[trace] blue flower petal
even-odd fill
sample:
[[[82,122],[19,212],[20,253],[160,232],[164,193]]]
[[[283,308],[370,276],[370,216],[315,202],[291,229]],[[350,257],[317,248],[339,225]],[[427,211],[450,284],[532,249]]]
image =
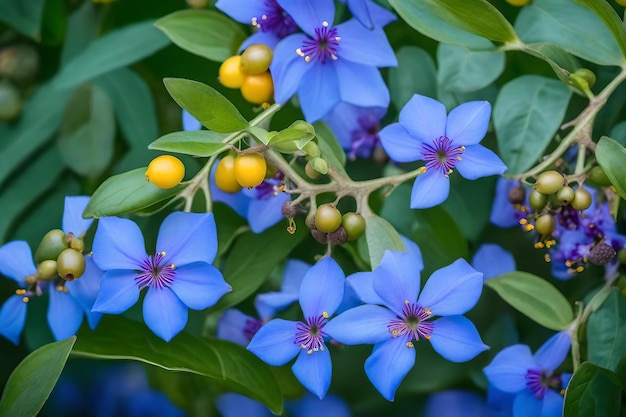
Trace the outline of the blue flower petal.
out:
[[[414,267],[420,271],[424,269],[423,257],[420,249],[416,242],[402,235],[400,236],[404,243],[407,252],[411,253],[411,255],[415,259],[415,263]]]
[[[83,312],[79,303],[69,294],[64,291],[62,287],[60,291],[51,286],[49,293],[49,303],[47,317],[48,323],[53,334],[56,340],[62,340],[76,334],[83,320]]]
[[[457,390],[448,390],[429,395],[425,408],[424,417],[483,417],[488,416],[485,401],[482,397],[473,392]]]
[[[308,271],[313,266],[308,263],[297,259],[289,259],[286,263],[281,286],[281,292],[295,293],[298,294],[304,277]]]
[[[212,263],[217,253],[217,237],[216,226],[213,213],[203,213],[173,212],[165,218],[160,227],[156,247],[156,252],[166,251],[165,259],[177,267],[196,262]]]
[[[135,281],[137,274],[135,271],[123,270],[113,270],[104,273],[101,280],[100,289],[92,310],[96,312],[112,314],[119,314],[125,311],[137,302],[140,292]]]
[[[291,369],[296,377],[308,391],[314,394],[320,399],[324,398],[330,385],[332,372],[332,367],[330,355],[326,347],[325,349],[308,354],[306,350],[302,349]]]
[[[340,85],[336,71],[336,65],[328,63],[324,64],[314,61],[308,64],[312,67],[307,73],[305,78],[300,84],[298,89],[299,99],[302,111],[307,121],[312,123],[320,119],[332,110],[340,101]]]
[[[100,289],[101,280],[103,273],[97,266],[94,261],[92,256],[87,255],[85,258],[86,267],[82,277],[73,281],[65,283],[65,287],[68,289],[69,293],[81,306],[86,313],[90,313]]]
[[[15,344],[18,345],[23,328],[26,320],[27,304],[23,300],[23,296],[19,295],[11,295],[4,303],[0,309],[0,334]]]
[[[215,304],[223,295],[232,290],[231,286],[226,283],[220,271],[212,265],[202,262],[194,263],[177,267],[175,271],[176,275],[170,287],[179,299],[188,307],[195,310],[201,310],[209,307]]]
[[[323,416],[332,417],[351,417],[351,412],[346,402],[341,398],[331,394],[320,400],[320,399],[311,394],[306,393],[301,400],[293,402],[286,402],[285,406],[290,416],[299,417],[319,417]]]
[[[403,338],[395,338],[374,346],[372,353],[365,363],[365,372],[372,383],[386,400],[393,401],[395,393],[400,383],[415,364],[415,349],[407,347]]]
[[[256,296],[254,304],[259,316],[263,320],[267,320],[272,318],[279,312],[283,310],[298,300],[299,295],[298,292],[268,292]]]
[[[489,381],[496,389],[506,392],[513,393],[518,392],[526,388],[526,375],[529,369],[534,369],[538,368],[532,355],[530,349],[527,345],[517,344],[508,347],[504,349],[496,355],[490,364],[486,367],[483,370]]]
[[[545,394],[542,402],[541,413],[540,417],[561,417],[563,412],[564,398],[560,394],[555,391],[548,389]]]
[[[364,107],[388,107],[390,100],[389,91],[378,69],[374,66],[361,64],[340,59],[332,62],[336,72],[341,101]]]
[[[519,218],[514,207],[510,202],[508,198],[511,189],[520,185],[519,181],[512,180],[502,177],[497,180],[495,195],[491,211],[490,220],[494,225],[505,228],[519,225]]]
[[[150,287],[147,292],[143,304],[143,317],[146,324],[154,333],[165,341],[169,341],[185,327],[188,317],[188,309],[175,294],[174,292],[167,288],[162,288]]]
[[[373,283],[374,275],[372,272],[358,272],[346,277],[347,283],[355,292],[361,301],[368,304],[375,304],[384,305],[385,303],[383,299],[378,295],[374,289]]]
[[[263,44],[269,46],[273,51],[279,42],[280,42],[281,38],[277,33],[271,32],[258,31],[250,36],[240,45],[239,50],[240,52],[243,51],[251,45],[256,44]]]
[[[74,197],[67,196],[65,199],[62,225],[63,231],[67,234],[71,232],[77,237],[84,235],[89,228],[93,221],[93,219],[83,219],[82,214],[90,199],[88,196],[72,196]]]
[[[450,182],[449,178],[445,176],[438,170],[430,170],[425,173],[417,177],[412,188],[410,207],[414,209],[430,208],[438,205],[444,202],[448,197],[450,189]]]
[[[281,211],[283,204],[291,199],[290,195],[286,193],[281,192],[277,195],[262,199],[252,199],[249,206],[247,217],[251,230],[255,233],[261,233],[270,227],[285,219]]]
[[[425,143],[430,144],[441,136],[445,136],[446,122],[447,119],[445,106],[436,100],[422,95],[415,94],[406,104],[401,111],[399,117],[399,122],[411,136],[420,141]]]
[[[36,273],[36,267],[33,261],[32,253],[28,244],[24,241],[11,241],[0,247],[0,273],[6,277],[12,279],[22,285],[25,285],[24,278],[32,274]]]
[[[264,1],[236,0],[219,0],[215,3],[215,7],[237,21],[246,24],[252,24],[252,18],[262,16],[267,10]]]
[[[245,347],[250,341],[253,335],[251,330],[260,328],[261,324],[259,320],[247,315],[236,309],[231,308],[226,310],[220,318],[217,325],[217,337],[224,340],[227,340]]]
[[[400,316],[405,305],[405,301],[415,302],[419,293],[420,279],[419,271],[415,267],[417,262],[412,253],[408,252],[395,252],[387,250],[385,251],[378,267],[372,272],[373,276],[373,286],[374,290],[383,301],[387,307]]]
[[[133,221],[126,219],[115,217],[102,217],[99,220],[92,247],[93,251],[94,260],[99,268],[104,271],[120,269],[121,270],[136,270],[146,258],[145,246],[143,237],[140,229]]]
[[[437,352],[446,359],[453,362],[465,362],[473,358],[481,352],[490,348],[483,343],[477,330],[473,323],[468,319],[462,316],[441,317],[433,322],[434,327],[432,332],[430,341]]]
[[[382,146],[391,159],[397,162],[410,162],[422,160],[422,143],[409,134],[403,126],[399,123],[393,123],[383,128],[379,133]]]
[[[397,19],[396,15],[387,9],[378,5],[374,1],[365,0],[366,4],[372,17],[375,27],[383,27]],[[351,0],[348,0],[349,4]]]
[[[543,417],[542,412],[542,400],[537,398],[532,394],[530,390],[526,389],[521,392],[516,396],[513,407],[513,416],[529,416]]]
[[[345,0],[351,12],[361,25],[368,29],[374,29],[374,23],[366,0]]]
[[[571,337],[566,331],[562,331],[555,334],[542,345],[536,352],[534,356],[536,363],[548,374],[553,372],[566,358],[571,346]]]
[[[182,126],[184,131],[190,131],[199,130],[202,128],[202,124],[196,119],[188,112],[184,109],[182,111]]]
[[[446,316],[463,314],[472,308],[477,302],[482,292],[483,284],[483,274],[475,270],[463,259],[459,259],[453,263],[434,272],[426,283],[420,295],[418,302],[421,306],[430,308],[433,315]]]
[[[297,322],[280,319],[273,319],[261,327],[248,344],[247,349],[253,353],[266,363],[273,366],[281,366],[285,364],[295,357],[302,348],[294,343],[295,337],[297,330],[296,326]]]
[[[392,337],[387,327],[391,320],[397,319],[397,315],[384,307],[375,305],[362,305],[348,310],[342,313],[328,322],[324,328],[323,331],[331,337],[341,343],[350,345],[365,344],[378,344]]]
[[[483,273],[483,279],[486,280],[506,273],[516,271],[516,266],[515,259],[511,253],[507,251],[497,244],[482,244],[472,258],[472,266],[478,271]]]
[[[226,393],[215,398],[215,405],[219,413],[223,417],[271,417],[274,415],[262,403],[242,395],[234,393]]]
[[[465,152],[461,155],[462,160],[457,163],[456,167],[463,177],[470,180],[474,180],[485,176],[498,175],[504,173],[507,169],[506,165],[501,160],[494,152],[481,145],[471,145],[466,147]]]
[[[446,130],[446,136],[451,139],[455,146],[463,145],[467,146],[477,144],[483,139],[487,132],[491,111],[491,105],[486,101],[474,101],[461,104],[450,112],[447,119]]]
[[[334,22],[335,8],[333,0],[317,0],[313,1],[307,0],[276,0],[279,5],[289,14],[300,28],[311,37],[315,37],[315,29],[322,27],[322,23],[326,22],[331,25]]]
[[[344,59],[356,63],[368,66],[381,67],[386,67],[397,66],[397,61],[393,50],[387,39],[385,33],[381,28],[370,30],[365,29],[357,20],[353,19],[341,24],[336,27],[338,34],[341,38],[337,53],[340,59]]]
[[[308,39],[305,35],[299,34],[294,34],[283,39],[276,47],[270,69],[274,83],[274,98],[277,103],[283,104],[289,100],[296,92],[306,74],[314,66],[310,63],[306,63],[295,51],[302,46],[303,41]]]
[[[305,318],[316,317],[325,312],[329,315],[333,315],[343,299],[345,275],[335,260],[329,257],[325,257],[316,263],[306,274],[303,279],[299,295],[300,303]]]

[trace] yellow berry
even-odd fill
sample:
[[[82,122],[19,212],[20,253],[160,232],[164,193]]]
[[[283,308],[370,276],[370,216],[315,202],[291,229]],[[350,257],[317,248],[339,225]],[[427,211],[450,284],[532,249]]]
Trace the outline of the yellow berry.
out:
[[[264,180],[267,169],[267,165],[264,156],[259,153],[252,153],[248,154],[241,154],[236,157],[234,163],[234,174],[237,181],[243,187],[251,188],[261,184]]]
[[[169,155],[162,155],[153,159],[150,163],[146,171],[145,176],[148,181],[160,188],[165,189],[173,188],[181,182],[185,173],[185,168],[182,162],[176,157]]]
[[[626,6],[626,0],[616,0],[617,3],[622,6]]]
[[[241,56],[237,55],[238,56],[233,56],[225,60],[222,64],[219,69],[219,82],[226,87],[231,88],[240,88],[244,80],[245,75],[241,70]]]
[[[255,104],[262,104],[272,100],[274,92],[273,80],[269,72],[264,72],[260,74],[246,75],[241,86],[241,92],[244,98],[249,102]]]
[[[234,170],[235,159],[233,155],[228,155],[221,159],[217,166],[215,173],[215,181],[218,188],[223,191],[229,193],[235,193],[241,190],[242,187],[235,177]]]

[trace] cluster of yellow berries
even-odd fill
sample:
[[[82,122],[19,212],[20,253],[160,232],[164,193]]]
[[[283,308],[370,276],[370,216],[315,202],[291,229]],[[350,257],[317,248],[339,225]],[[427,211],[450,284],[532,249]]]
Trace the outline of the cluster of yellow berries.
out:
[[[261,184],[264,180],[268,171],[267,164],[263,155],[259,153],[243,153],[236,156],[228,155],[221,159],[217,166],[215,174],[215,179],[217,187],[221,190],[228,193],[235,193],[239,191],[244,187],[251,188],[255,187]]]
[[[227,88],[239,88],[244,98],[249,102],[255,104],[264,104],[273,100],[274,88],[272,77],[268,70],[273,58],[273,50],[266,45],[262,44],[252,44],[240,55],[233,56],[225,60],[220,67],[218,81]]]

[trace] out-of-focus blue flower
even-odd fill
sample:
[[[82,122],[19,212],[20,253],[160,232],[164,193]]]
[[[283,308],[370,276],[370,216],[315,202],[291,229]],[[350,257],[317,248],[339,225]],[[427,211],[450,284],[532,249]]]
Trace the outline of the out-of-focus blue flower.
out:
[[[232,288],[224,281],[220,271],[212,265],[217,252],[217,242],[215,221],[212,213],[203,214],[180,212],[173,212],[163,221],[158,234],[155,255],[145,254],[144,239],[138,226],[130,220],[114,217],[101,217],[93,244],[94,261],[104,272],[99,295],[92,310],[104,313],[120,314],[138,301],[140,289],[148,287],[143,306],[144,319],[149,328],[162,339],[168,341],[182,330],[187,323],[188,309],[202,310],[212,305]]]
[[[389,92],[377,67],[397,66],[396,58],[383,30],[380,26],[370,30],[362,26],[355,18],[333,27],[335,9],[334,0],[316,0],[314,6],[310,0],[278,0],[279,3],[306,34],[292,34],[279,42],[274,51],[274,56],[270,69],[274,81],[276,102],[284,103],[297,92],[302,110],[307,121],[312,123],[322,118],[341,101],[366,107],[387,107],[389,103]]]
[[[472,180],[485,176],[502,174],[507,168],[497,155],[480,144],[487,131],[492,106],[487,101],[477,101],[461,104],[446,115],[446,107],[436,100],[415,94],[400,112],[398,123],[391,124],[382,129],[379,134],[383,147],[392,160],[399,162],[411,162],[420,160],[425,162],[425,172],[417,177],[414,183],[411,198],[411,208],[427,208],[435,206],[445,201],[449,194],[450,186],[449,176],[456,167],[464,178]]]
[[[196,119],[188,112],[184,109],[182,111],[182,126],[184,131],[188,131],[199,130],[202,128],[202,124]]]
[[[518,344],[506,348],[496,355],[490,365],[483,369],[490,383],[497,389],[506,392],[516,394],[513,406],[513,417],[539,416],[544,417],[558,417],[562,415],[563,403],[562,391],[566,388],[570,375],[561,375],[554,372],[567,356],[571,343],[570,335],[566,331],[562,331],[553,336],[533,355],[527,345]]]
[[[221,339],[230,341],[244,347],[248,345],[250,341],[263,324],[263,322],[251,316],[247,315],[236,309],[227,309],[220,318],[217,325],[217,331],[216,336]]]
[[[272,417],[273,413],[262,403],[240,394],[234,393],[227,393],[221,395],[215,399],[215,406],[222,417]]]
[[[294,374],[304,387],[320,398],[324,398],[329,387],[332,369],[330,355],[325,344],[326,333],[325,328],[329,323],[328,319],[338,308],[343,298],[345,278],[343,272],[337,263],[331,258],[325,257],[309,269],[302,281],[299,296],[300,304],[305,318],[305,322],[297,322],[280,319],[274,319],[263,325],[255,335],[247,348],[265,362],[273,366],[281,366],[298,356],[292,367]]]
[[[325,332],[340,343],[349,344],[375,344],[372,354],[364,364],[367,376],[383,397],[391,401],[399,384],[413,366],[415,361],[414,343],[422,339],[429,340],[436,351],[445,358],[454,362],[468,361],[488,347],[483,343],[473,323],[462,315],[474,306],[481,295],[483,283],[482,274],[474,270],[465,260],[461,259],[433,273],[420,294],[419,259],[411,252],[398,252],[386,251],[379,265],[371,274],[373,291],[369,293],[373,299],[363,299],[367,304],[353,308],[339,315],[327,324]],[[436,316],[442,316],[435,320],[430,320]]]
[[[11,241],[0,247],[0,273],[6,277],[15,281],[19,287],[13,295],[4,303],[0,309],[0,334],[17,345],[26,320],[27,304],[32,296],[38,295],[27,289],[29,287],[24,280],[28,277],[36,274],[36,268],[32,256],[31,249],[25,241]]]
[[[428,399],[425,408],[425,417],[485,417],[488,415],[484,398],[473,392],[457,390],[450,390],[431,394]]]
[[[330,394],[321,400],[312,395],[307,393],[300,400],[294,401],[286,401],[285,406],[290,416],[295,417],[317,417],[321,416],[330,417],[350,417],[351,414],[348,405],[339,397]],[[216,398],[215,405],[222,417],[272,417],[273,415],[262,403],[239,394],[233,393],[227,393]]]
[[[515,260],[512,254],[496,244],[482,244],[473,256],[471,264],[476,270],[483,273],[483,277],[485,281],[491,278],[516,270],[516,265]]]
[[[336,136],[343,149],[347,151],[349,159],[364,158],[370,158],[375,149],[380,146],[380,139],[378,134],[380,121],[385,114],[387,109],[383,107],[363,107],[341,102],[331,112],[324,117],[324,122],[329,126]]]
[[[391,22],[395,21],[396,17],[393,13],[371,1],[367,0],[340,0],[346,4],[356,19],[364,26],[369,29],[372,29],[376,27],[383,27]]]
[[[492,206],[490,221],[495,225],[504,228],[506,228],[520,225],[519,221],[526,218],[529,210],[528,199],[530,192],[530,187],[523,185],[518,181],[502,177],[500,177],[497,182],[494,200]],[[510,202],[509,197],[511,190],[521,186],[525,189],[525,202],[521,204],[514,204]]]
[[[298,300],[301,285],[304,277],[312,265],[300,260],[293,259],[287,261],[284,273],[280,292],[270,292],[257,295],[254,303],[261,320],[268,320],[274,317],[278,312],[283,310],[293,303]]]

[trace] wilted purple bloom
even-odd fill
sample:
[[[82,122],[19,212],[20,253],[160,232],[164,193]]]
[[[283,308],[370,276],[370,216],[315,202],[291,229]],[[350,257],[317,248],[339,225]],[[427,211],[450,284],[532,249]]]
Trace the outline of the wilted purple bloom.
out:
[[[445,201],[449,194],[450,184],[449,176],[456,167],[464,178],[472,180],[485,176],[502,174],[507,168],[497,155],[480,144],[487,131],[492,106],[487,101],[477,101],[461,104],[446,115],[446,107],[436,100],[416,94],[400,111],[399,122],[386,126],[379,134],[383,147],[392,160],[399,162],[411,162],[420,160],[425,162],[425,172],[417,177],[414,183],[411,198],[411,208],[427,208],[435,206]]]
[[[520,225],[519,220],[527,218],[529,209],[528,201],[528,197],[530,193],[530,187],[523,185],[518,181],[501,177],[497,181],[495,194],[491,212],[490,221],[495,225],[504,228],[506,228]],[[525,201],[521,204],[514,204],[510,202],[509,197],[511,190],[521,186],[525,189]]]
[[[347,152],[350,159],[363,158],[370,158],[374,150],[380,146],[380,139],[378,133],[380,129],[380,120],[386,114],[387,109],[383,107],[363,107],[341,102],[330,113],[325,116],[323,120],[335,134],[338,141],[342,147]]]
[[[232,288],[224,281],[220,271],[212,265],[217,252],[217,242],[215,221],[212,213],[201,214],[182,212],[175,212],[166,217],[160,227],[154,255],[146,255],[143,236],[137,225],[130,220],[114,217],[104,217],[100,219],[93,246],[94,258],[97,265],[104,271],[100,291],[93,310],[104,313],[120,314],[137,302],[141,288],[148,287],[143,306],[144,320],[153,332],[167,342],[182,330],[186,324],[188,316],[188,308],[201,310],[213,305]]]
[[[482,244],[474,255],[471,263],[473,268],[482,273],[485,281],[491,278],[516,270],[516,265],[515,260],[512,254],[496,244]]]
[[[340,0],[346,3],[348,7],[356,19],[364,26],[369,29],[372,29],[376,27],[382,27],[392,22],[396,19],[395,15],[386,9],[369,0]]]
[[[482,274],[476,271],[462,258],[433,273],[419,295],[420,280],[417,268],[419,261],[412,252],[398,252],[386,251],[378,267],[371,273],[373,290],[380,305],[368,304],[351,309],[341,314],[328,323],[325,329],[326,334],[343,344],[375,344],[372,354],[365,363],[365,372],[370,380],[385,399],[393,400],[397,387],[415,363],[414,343],[422,339],[429,340],[436,351],[445,358],[454,362],[466,362],[488,348],[482,341],[473,323],[462,315],[474,306],[481,295],[483,283]],[[431,320],[436,316],[442,316],[435,320]]]

